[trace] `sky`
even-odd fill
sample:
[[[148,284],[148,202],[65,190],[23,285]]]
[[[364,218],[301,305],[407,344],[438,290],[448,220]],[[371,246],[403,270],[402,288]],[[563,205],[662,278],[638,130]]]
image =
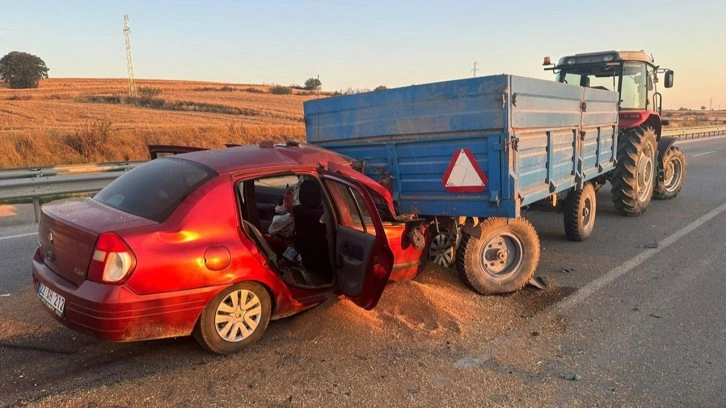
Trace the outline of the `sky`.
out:
[[[52,78],[122,78],[128,76],[122,16],[128,14],[135,79],[171,79],[253,84],[302,85],[309,77],[319,78],[324,90],[371,89],[382,84],[388,88],[471,77],[476,60],[477,77],[504,73],[552,80],[552,72],[542,70],[543,56],[551,56],[553,61],[568,54],[609,50],[644,50],[654,57],[657,65],[675,70],[675,86],[662,90],[665,109],[712,107],[726,110],[726,0],[679,1],[621,0],[600,1],[524,0],[493,1],[483,0],[414,1],[344,0],[168,1],[0,0],[0,56],[12,51],[28,52],[45,60]]]

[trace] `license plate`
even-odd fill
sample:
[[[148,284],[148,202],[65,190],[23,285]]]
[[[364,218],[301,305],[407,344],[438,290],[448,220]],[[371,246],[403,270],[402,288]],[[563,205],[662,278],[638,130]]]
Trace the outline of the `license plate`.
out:
[[[65,298],[52,290],[42,283],[39,283],[38,292],[37,292],[39,297],[44,304],[50,308],[59,316],[63,316],[64,309],[65,303]]]

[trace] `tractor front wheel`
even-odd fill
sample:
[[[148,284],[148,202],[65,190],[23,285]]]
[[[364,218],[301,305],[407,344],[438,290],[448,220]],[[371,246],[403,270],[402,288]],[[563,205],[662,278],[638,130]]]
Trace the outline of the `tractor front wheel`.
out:
[[[663,181],[658,183],[655,188],[654,194],[654,198],[659,199],[671,199],[677,196],[681,189],[685,180],[686,174],[686,161],[685,156],[682,150],[675,146],[671,146],[663,156],[661,162],[663,174]]]

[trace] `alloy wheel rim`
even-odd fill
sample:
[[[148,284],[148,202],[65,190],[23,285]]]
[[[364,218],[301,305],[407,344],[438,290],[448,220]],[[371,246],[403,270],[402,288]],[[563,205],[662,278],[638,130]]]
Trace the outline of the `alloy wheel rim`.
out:
[[[238,342],[250,337],[260,323],[262,314],[262,306],[259,298],[254,292],[243,289],[230,292],[218,305],[215,316],[215,327],[218,335],[223,339],[229,342]]]
[[[453,262],[454,250],[453,245],[451,245],[451,240],[448,234],[438,234],[432,239],[429,250],[429,260],[434,263],[442,266],[447,267]]]

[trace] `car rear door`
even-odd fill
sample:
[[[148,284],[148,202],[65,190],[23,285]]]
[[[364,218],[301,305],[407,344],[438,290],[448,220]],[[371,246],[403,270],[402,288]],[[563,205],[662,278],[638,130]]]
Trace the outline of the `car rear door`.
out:
[[[336,241],[335,245],[336,281],[340,292],[360,307],[371,309],[376,305],[390,276],[393,265],[393,254],[389,246],[383,225],[372,198],[361,184],[340,174],[324,174],[323,179],[327,190],[330,196],[335,214]]]

